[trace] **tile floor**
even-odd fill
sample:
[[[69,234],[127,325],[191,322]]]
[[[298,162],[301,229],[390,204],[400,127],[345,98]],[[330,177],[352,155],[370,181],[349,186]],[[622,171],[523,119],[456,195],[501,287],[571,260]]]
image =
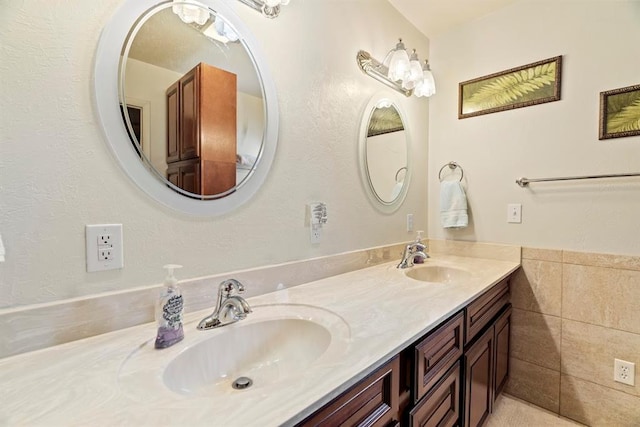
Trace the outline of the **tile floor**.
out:
[[[558,415],[503,393],[498,398],[495,404],[494,410],[484,427],[571,427],[582,426],[584,425],[559,416]]]

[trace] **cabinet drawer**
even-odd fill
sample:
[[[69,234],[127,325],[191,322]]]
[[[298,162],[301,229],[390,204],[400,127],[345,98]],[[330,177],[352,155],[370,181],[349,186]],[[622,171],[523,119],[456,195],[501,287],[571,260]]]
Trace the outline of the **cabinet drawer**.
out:
[[[465,313],[465,345],[471,342],[478,333],[482,331],[504,306],[508,304],[510,298],[509,287],[509,283],[508,279],[504,279],[483,294],[467,306]]]
[[[396,357],[328,404],[298,426],[387,426],[398,420],[399,390],[399,379],[400,369],[399,356]]]
[[[463,353],[463,329],[464,319],[463,312],[460,312],[428,336],[415,346],[416,376],[414,395],[414,402],[420,400],[425,393],[434,386],[443,375]]]
[[[410,426],[441,427],[451,427],[460,425],[460,417],[461,375],[460,362],[458,361],[445,375],[444,377],[410,413]]]

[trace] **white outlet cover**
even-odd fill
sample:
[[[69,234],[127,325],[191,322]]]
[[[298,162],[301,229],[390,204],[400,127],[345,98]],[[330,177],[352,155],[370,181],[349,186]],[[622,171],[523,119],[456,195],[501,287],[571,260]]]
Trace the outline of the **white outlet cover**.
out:
[[[123,241],[122,224],[101,224],[97,225],[87,225],[85,230],[86,242],[86,264],[87,272],[95,272],[123,268]],[[99,260],[99,250],[104,248],[100,248],[98,236],[107,234],[110,235],[111,256],[110,259]]]
[[[630,362],[618,359],[614,359],[614,381],[633,386],[635,385],[635,363]]]

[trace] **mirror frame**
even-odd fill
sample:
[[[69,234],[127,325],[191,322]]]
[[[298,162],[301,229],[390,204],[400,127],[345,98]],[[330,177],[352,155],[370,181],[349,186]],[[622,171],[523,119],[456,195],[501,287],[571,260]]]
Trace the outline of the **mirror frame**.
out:
[[[411,141],[411,134],[409,129],[408,122],[397,96],[388,92],[378,92],[371,97],[363,112],[362,117],[359,134],[358,154],[360,174],[362,182],[368,197],[374,207],[383,213],[390,214],[398,210],[405,200],[411,180],[412,170]],[[378,103],[384,100],[388,100],[396,109],[403,123],[406,138],[407,152],[407,171],[405,175],[404,183],[400,192],[394,200],[389,202],[381,199],[373,187],[369,172],[367,158],[367,136],[369,124],[373,110]]]
[[[217,216],[225,214],[239,207],[253,197],[265,181],[274,159],[277,146],[279,121],[278,105],[275,86],[266,62],[253,35],[236,14],[223,0],[199,0],[198,3],[222,14],[229,23],[241,34],[250,55],[253,59],[257,74],[262,83],[263,96],[265,108],[265,125],[261,153],[250,175],[236,191],[222,198],[203,200],[181,194],[170,187],[170,183],[164,177],[160,178],[158,173],[150,164],[142,160],[134,150],[120,111],[119,73],[120,69],[120,56],[130,31],[145,12],[159,4],[169,2],[154,0],[125,0],[113,15],[101,33],[96,53],[94,76],[95,106],[99,121],[111,152],[130,179],[150,197],[168,207],[180,212],[198,216]]]

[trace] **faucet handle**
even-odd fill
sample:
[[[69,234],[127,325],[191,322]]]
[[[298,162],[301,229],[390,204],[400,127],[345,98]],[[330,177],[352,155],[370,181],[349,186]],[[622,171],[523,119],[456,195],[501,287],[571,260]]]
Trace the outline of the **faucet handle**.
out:
[[[224,297],[229,297],[234,289],[239,293],[243,293],[245,289],[242,283],[235,279],[227,279],[220,283],[219,288],[220,292],[224,293]]]

